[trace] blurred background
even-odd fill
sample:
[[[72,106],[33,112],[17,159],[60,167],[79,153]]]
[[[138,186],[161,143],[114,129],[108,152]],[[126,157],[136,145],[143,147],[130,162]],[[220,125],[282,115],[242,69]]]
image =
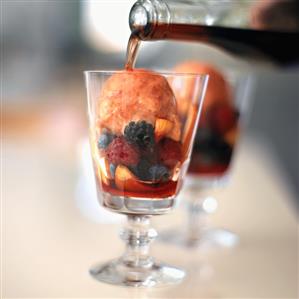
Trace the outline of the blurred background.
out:
[[[72,212],[76,217],[82,213],[88,216],[90,220],[98,220],[98,213],[103,213],[103,217],[108,221],[114,221],[97,207],[96,203],[88,201],[88,197],[94,198],[93,183],[87,182],[91,176],[84,165],[89,163],[88,158],[84,158],[88,150],[86,146],[88,124],[86,110],[86,98],[83,71],[93,69],[120,69],[124,67],[126,45],[129,37],[128,15],[134,1],[129,0],[75,1],[61,0],[45,1],[9,1],[1,0],[1,64],[2,136],[3,211],[4,231],[5,256],[7,260],[5,270],[12,267],[11,256],[17,264],[15,252],[16,243],[24,245],[26,232],[20,231],[19,219],[30,224],[29,228],[34,228],[49,209],[55,217],[62,219],[69,230],[73,230],[64,211],[73,206],[79,206],[78,212]],[[279,171],[279,178],[285,185],[290,195],[287,200],[290,208],[294,213],[299,205],[299,106],[299,65],[294,65],[281,69],[270,62],[259,62],[244,60],[230,55],[210,46],[201,44],[176,42],[142,43],[136,67],[171,70],[178,62],[188,59],[194,59],[210,63],[231,76],[235,80],[250,76],[248,99],[251,113],[248,119],[243,138],[263,148]],[[32,198],[40,200],[40,204],[32,205]],[[33,233],[32,239],[39,239],[38,233]],[[32,212],[23,214],[29,206]],[[55,234],[46,230],[55,240]],[[75,231],[69,234],[75,238]],[[16,235],[20,243],[15,242]]]
[[[45,143],[54,150],[74,151],[76,142],[87,134],[85,86],[84,88],[83,71],[90,69],[123,69],[127,41],[129,36],[128,15],[134,1],[48,1],[44,1],[1,1],[2,11],[1,41],[2,57],[1,66],[2,72],[3,124],[5,141],[23,142],[31,145]],[[237,77],[241,74],[251,73],[254,81],[251,92],[251,101],[254,102],[248,128],[250,134],[257,135],[266,142],[285,172],[285,180],[298,198],[298,95],[298,64],[288,68],[278,69],[270,63],[255,63],[230,56],[219,50],[203,44],[175,42],[142,43],[137,66],[156,69],[171,69],[181,61],[193,59],[213,64],[220,69],[232,73]]]

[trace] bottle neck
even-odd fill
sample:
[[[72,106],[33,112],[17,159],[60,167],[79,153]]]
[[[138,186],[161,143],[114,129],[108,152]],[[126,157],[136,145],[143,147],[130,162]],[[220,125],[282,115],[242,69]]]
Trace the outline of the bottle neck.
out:
[[[129,17],[129,23],[131,31],[137,37],[142,40],[148,40],[152,39],[153,35],[155,34],[155,30],[158,24],[164,24],[166,25],[170,23],[171,19],[170,11],[168,6],[165,1],[161,0],[140,0],[135,3],[131,9]],[[162,36],[154,39],[163,38]]]
[[[231,0],[204,2],[206,1],[191,0],[187,1],[183,0],[138,0],[131,9],[129,17],[129,23],[132,33],[139,37],[141,40],[162,39],[166,38],[161,29],[163,25],[163,29],[166,33],[169,25],[177,24],[182,25],[205,25],[209,26],[214,25],[221,25],[222,22],[229,23],[225,19],[233,13],[235,15],[237,11],[241,15],[229,19],[233,20],[233,24],[228,24],[228,26],[240,28],[246,28],[248,21],[249,8],[248,5],[253,1],[239,1]],[[156,31],[158,26],[160,30],[158,34]]]

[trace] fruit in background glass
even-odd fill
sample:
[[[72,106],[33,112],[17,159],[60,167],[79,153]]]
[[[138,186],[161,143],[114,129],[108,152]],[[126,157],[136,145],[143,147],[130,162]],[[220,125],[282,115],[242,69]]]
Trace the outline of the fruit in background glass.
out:
[[[208,85],[206,91],[205,100],[202,108],[202,112],[200,120],[200,123],[204,122],[206,111],[212,106],[218,103],[221,104],[226,104],[230,105],[232,97],[231,93],[231,89],[221,73],[214,67],[209,64],[201,62],[195,61],[187,61],[177,65],[173,70],[174,71],[180,73],[200,73],[209,75],[209,80]],[[194,87],[195,82],[193,78],[183,79],[185,78],[175,78],[171,84],[177,100],[178,105],[178,109],[180,116],[185,116],[187,112],[188,106],[188,100],[192,95],[192,91]],[[181,80],[188,80],[187,84],[183,85]],[[185,88],[181,88],[181,86],[185,86]]]
[[[206,92],[205,101],[203,105],[201,117],[197,131],[189,169],[190,173],[202,175],[223,175],[229,168],[234,146],[238,134],[238,113],[233,105],[231,89],[221,72],[214,67],[208,64],[195,61],[187,61],[175,66],[174,71],[179,72],[191,72],[205,73],[209,74],[209,81]],[[181,118],[185,118],[187,113],[186,109],[190,94],[195,82],[189,79],[185,89],[181,89],[182,82],[171,82],[175,94],[178,102],[178,110]]]
[[[219,134],[219,135],[223,135],[230,130],[236,125],[237,118],[237,114],[235,110],[231,105],[223,104],[218,104],[211,106],[207,113],[207,120],[208,124],[207,124],[211,129],[213,131]]]

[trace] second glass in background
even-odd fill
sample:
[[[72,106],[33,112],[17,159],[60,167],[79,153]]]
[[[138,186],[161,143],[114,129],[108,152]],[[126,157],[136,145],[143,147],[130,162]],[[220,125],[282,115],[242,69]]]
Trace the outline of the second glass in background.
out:
[[[228,185],[231,176],[231,172],[236,146],[239,141],[240,131],[244,126],[248,112],[248,98],[252,88],[252,81],[250,75],[239,75],[235,72],[223,73],[211,65],[196,61],[188,61],[177,66],[174,71],[183,72],[205,72],[209,74],[210,78],[203,107],[202,114],[198,127],[184,189],[181,196],[182,204],[185,208],[186,215],[184,220],[185,226],[181,229],[175,229],[161,233],[161,240],[189,247],[233,247],[238,244],[239,240],[238,236],[232,232],[223,228],[210,228],[208,215],[215,212],[218,206],[217,200],[209,194],[209,190],[216,188],[222,188]],[[184,104],[188,97],[188,89],[181,90],[178,84],[172,88],[177,91],[176,95],[180,114],[184,115]]]

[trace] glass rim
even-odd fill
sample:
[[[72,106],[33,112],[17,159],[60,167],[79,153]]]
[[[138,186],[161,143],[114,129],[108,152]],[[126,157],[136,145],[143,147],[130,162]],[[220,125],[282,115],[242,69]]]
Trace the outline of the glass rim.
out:
[[[186,76],[201,77],[205,78],[210,76],[209,75],[208,73],[202,73],[184,72],[186,73],[179,72],[175,72],[159,70],[148,70],[154,73],[152,74],[155,75],[174,76]],[[86,75],[93,74],[111,75],[114,74],[120,74],[124,73],[125,70],[87,70],[82,72]],[[131,73],[143,73],[147,70],[139,69],[134,69],[134,72]],[[124,74],[128,74],[131,72],[129,71]]]

